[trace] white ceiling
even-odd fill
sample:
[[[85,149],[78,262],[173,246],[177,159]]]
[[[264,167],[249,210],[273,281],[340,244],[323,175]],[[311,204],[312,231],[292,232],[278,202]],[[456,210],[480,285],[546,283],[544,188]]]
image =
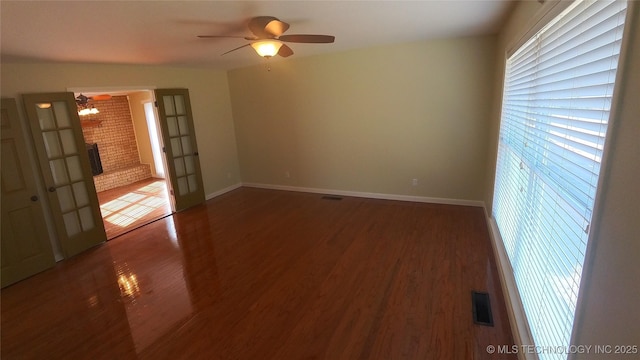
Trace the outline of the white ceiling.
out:
[[[14,1],[2,0],[0,4],[1,24],[1,49],[3,62],[23,62],[46,61],[86,63],[150,64],[188,66],[203,66],[221,69],[230,69],[264,62],[249,46],[221,57],[224,52],[247,43],[242,39],[198,39],[196,35],[213,34],[251,35],[242,24],[250,17],[261,15],[274,16],[292,25],[286,34],[306,33],[335,35],[335,44],[289,44],[295,53],[295,57],[396,43],[412,42],[432,38],[453,37],[495,33],[514,2],[507,0],[392,1],[115,1]]]

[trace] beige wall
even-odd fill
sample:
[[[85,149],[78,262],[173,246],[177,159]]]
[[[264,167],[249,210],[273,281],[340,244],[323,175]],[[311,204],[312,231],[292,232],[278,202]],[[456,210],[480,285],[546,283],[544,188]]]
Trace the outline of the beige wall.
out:
[[[147,91],[139,91],[128,95],[130,108],[135,134],[138,150],[140,157],[140,163],[150,165],[152,176],[156,176],[157,175],[151,147],[151,142],[144,109],[144,102],[148,102],[153,101],[151,92]]]
[[[574,343],[584,345],[639,345],[640,333],[640,287],[637,282],[640,277],[640,222],[637,217],[640,212],[640,192],[637,187],[640,182],[640,104],[637,99],[640,92],[640,6],[635,6],[633,26],[628,33],[633,35],[624,73],[617,113],[609,130],[608,149],[605,155],[605,166],[601,175],[602,184],[595,218],[592,224],[592,234],[584,269],[575,322]],[[505,53],[542,15],[544,6],[535,1],[520,2],[499,36],[498,45],[496,86],[488,160],[487,188],[483,199],[490,209],[500,115],[500,102],[502,87]],[[592,354],[576,355],[574,359],[628,359],[630,355]]]
[[[176,87],[189,88],[205,189],[205,194],[210,194],[240,182],[235,138],[226,73],[207,69],[194,69],[152,66],[57,64],[19,64],[3,63],[1,67],[1,96],[6,97],[14,97],[20,101],[20,93],[60,92],[75,88],[165,88]]]
[[[483,197],[488,131],[487,127],[491,107],[495,46],[494,36],[419,42],[374,48],[335,54],[273,62],[268,72],[267,64],[230,71],[229,81],[243,182],[350,191],[471,200],[479,200]],[[412,186],[412,178],[418,178],[418,186]]]

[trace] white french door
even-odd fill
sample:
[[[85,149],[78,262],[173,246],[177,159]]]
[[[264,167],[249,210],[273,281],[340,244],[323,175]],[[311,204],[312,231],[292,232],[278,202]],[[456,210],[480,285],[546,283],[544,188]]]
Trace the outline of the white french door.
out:
[[[161,127],[168,171],[175,203],[176,212],[201,203],[205,201],[201,171],[188,89],[156,89],[155,94],[157,100],[159,121]]]
[[[37,189],[36,178],[29,159],[15,99],[3,99],[1,101],[1,162],[2,166],[0,171],[2,183],[1,204],[1,232],[2,236],[1,247],[1,286],[4,287],[54,266],[55,260],[43,213],[41,201]]]
[[[30,125],[39,164],[43,177],[53,218],[56,226],[56,232],[66,258],[72,256],[89,248],[106,241],[106,237],[92,174],[81,128],[75,100],[73,93],[51,93],[49,94],[32,94],[22,95],[28,121]]]

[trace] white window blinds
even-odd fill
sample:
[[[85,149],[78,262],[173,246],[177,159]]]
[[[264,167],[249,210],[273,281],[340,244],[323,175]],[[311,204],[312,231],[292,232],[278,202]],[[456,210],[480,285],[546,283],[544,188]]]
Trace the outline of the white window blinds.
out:
[[[505,245],[535,344],[539,346],[569,346],[576,304],[607,128],[626,12],[626,1],[593,1],[577,1],[549,23],[507,60],[494,195],[493,215]],[[566,359],[566,354],[539,354],[541,359]]]

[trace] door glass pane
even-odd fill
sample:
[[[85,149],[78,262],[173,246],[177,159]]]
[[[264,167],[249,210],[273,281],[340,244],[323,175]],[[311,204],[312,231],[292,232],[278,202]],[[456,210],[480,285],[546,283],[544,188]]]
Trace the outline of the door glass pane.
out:
[[[183,155],[183,154],[180,142],[180,138],[171,138],[171,149],[173,153],[173,156],[179,156]]]
[[[68,236],[72,236],[78,234],[81,230],[76,211],[71,212],[63,215],[63,219],[65,224],[65,228]]]
[[[186,156],[184,157],[186,173],[189,174],[193,174],[195,173],[194,160],[193,156]]]
[[[44,102],[42,103],[37,103],[35,104],[38,110],[39,109],[47,109],[51,108],[52,104],[48,102]]]
[[[63,147],[64,153],[68,155],[77,153],[77,150],[73,133],[74,132],[70,129],[65,129],[67,130],[62,130],[59,132]]]
[[[58,159],[56,160],[50,160],[49,163],[55,185],[63,185],[68,183],[68,180],[65,163],[63,159]]]
[[[178,127],[177,120],[175,117],[167,117],[167,121],[169,136],[177,136],[179,135],[178,131]]]
[[[83,179],[82,172],[82,170],[79,159],[79,156],[72,156],[66,158],[69,174],[71,181],[75,182]]]
[[[182,114],[186,114],[184,103],[184,99],[182,95],[175,95],[174,97],[176,109],[176,114],[180,115]]]
[[[179,124],[180,135],[185,135],[189,134],[188,124],[187,119],[185,116],[179,116],[178,118]]]
[[[176,114],[173,102],[172,96],[163,96],[163,99],[165,110],[166,115],[174,115]]]
[[[185,169],[184,162],[181,156],[177,158],[175,158],[174,161],[175,166],[176,176],[184,176],[185,174]]]
[[[84,206],[89,204],[89,200],[87,191],[84,182],[77,182],[72,185],[73,187],[73,191],[75,198],[77,208],[78,207]]]
[[[79,212],[80,220],[83,231],[87,231],[92,229],[93,227],[94,229],[94,223],[92,214],[91,209],[88,205],[87,207],[80,208]]]
[[[66,212],[71,210],[75,208],[74,200],[72,194],[71,187],[67,185],[67,186],[58,187],[56,191],[58,196],[60,207],[62,212]]]
[[[45,148],[47,155],[49,159],[56,157],[62,156],[60,145],[56,131],[48,131],[42,133]]]
[[[190,192],[194,192],[198,190],[197,184],[196,177],[195,175],[189,175],[188,177],[188,181]]]
[[[53,106],[55,114],[56,121],[59,128],[64,127],[70,127],[71,125],[69,114],[67,108],[67,103],[62,101],[53,102]]]
[[[51,107],[47,108],[43,108],[36,106],[36,111],[40,127],[42,130],[46,130],[55,129],[56,126],[54,121],[53,114]]]
[[[188,193],[188,189],[187,180],[185,177],[181,177],[179,178],[178,179],[178,191],[179,195],[184,195]]]
[[[184,155],[185,154],[190,154],[192,153],[191,142],[190,136],[183,136],[181,139],[182,143],[182,147]]]

